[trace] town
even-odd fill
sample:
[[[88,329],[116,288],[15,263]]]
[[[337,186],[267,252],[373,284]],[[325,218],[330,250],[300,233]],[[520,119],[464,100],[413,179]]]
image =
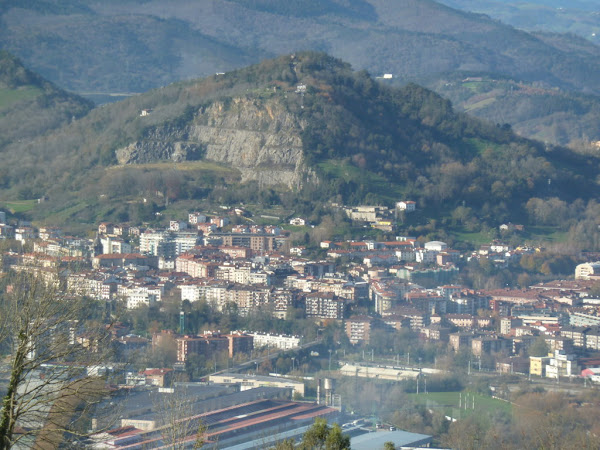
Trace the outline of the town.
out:
[[[301,435],[315,416],[337,420],[353,401],[335,392],[333,377],[415,382],[427,388],[426,379],[456,370],[516,375],[526,379],[598,383],[600,379],[600,262],[581,262],[571,277],[551,279],[528,286],[480,289],[459,284],[461,268],[473,260],[503,267],[545,250],[523,244],[514,246],[497,239],[473,251],[459,252],[441,241],[420,242],[415,237],[396,235],[394,240],[323,240],[312,250],[291,240],[287,224],[257,225],[247,220],[232,220],[248,214],[243,208],[223,208],[220,215],[191,211],[186,220],[169,220],[164,228],[102,222],[88,237],[67,236],[57,227],[37,227],[0,211],[1,272],[29,274],[50,283],[64,283],[68,293],[90,299],[110,326],[111,358],[92,368],[108,376],[115,387],[114,399],[128,392],[121,418],[113,427],[93,435],[95,448],[114,448],[133,443],[158,446],[158,413],[150,398],[177,391],[199,403],[188,417],[196,426],[185,439],[197,432],[199,414],[212,425],[206,439],[233,444],[253,441],[256,449],[267,442],[256,438],[269,429],[269,410],[276,401],[287,401],[289,411],[280,415],[279,439]],[[393,209],[379,206],[341,207],[350,221],[387,233],[395,232],[399,217],[415,212],[416,202],[402,201]],[[228,418],[242,414],[248,401],[254,404],[253,426],[242,425],[243,439],[216,413],[230,407]],[[76,344],[97,352],[83,322],[73,329]],[[431,436],[402,432],[408,443],[431,443]],[[305,219],[295,217],[287,220],[293,228],[311,228]]]

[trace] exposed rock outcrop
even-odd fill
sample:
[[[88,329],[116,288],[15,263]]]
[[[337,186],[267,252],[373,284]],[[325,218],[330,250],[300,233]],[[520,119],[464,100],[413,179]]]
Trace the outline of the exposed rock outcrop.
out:
[[[242,181],[255,180],[262,185],[282,184],[292,188],[301,186],[309,178],[315,181],[315,175],[305,167],[302,148],[301,130],[306,126],[298,117],[287,111],[284,105],[276,98],[263,101],[243,98],[235,98],[228,102],[216,102],[198,111],[192,121],[179,130],[171,126],[155,127],[141,140],[117,150],[117,158],[120,164],[145,163],[166,160],[179,161],[205,159],[227,164],[239,170],[242,174]]]

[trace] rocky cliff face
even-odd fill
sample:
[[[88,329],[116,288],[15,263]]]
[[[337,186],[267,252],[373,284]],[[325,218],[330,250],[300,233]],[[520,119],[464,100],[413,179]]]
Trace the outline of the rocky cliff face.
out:
[[[292,188],[301,186],[306,179],[315,177],[307,169],[304,163],[300,133],[306,124],[290,113],[286,109],[277,99],[263,100],[236,98],[226,102],[216,102],[205,108],[199,110],[192,121],[180,129],[170,126],[156,127],[142,139],[116,151],[119,164],[129,164],[153,162],[165,160],[182,161],[204,159],[223,163],[238,169],[242,174],[242,181],[255,180],[262,185],[282,184]]]

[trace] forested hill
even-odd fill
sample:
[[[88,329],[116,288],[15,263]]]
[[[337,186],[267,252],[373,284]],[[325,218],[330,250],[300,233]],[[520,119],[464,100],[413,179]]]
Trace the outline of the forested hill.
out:
[[[20,61],[8,52],[0,50],[0,152],[3,147],[16,140],[24,140],[41,135],[89,112],[93,106],[91,102],[72,94],[68,93],[24,67]],[[6,182],[6,178],[0,175],[0,183]],[[8,167],[0,167],[0,171],[7,171]]]
[[[181,201],[209,199],[223,203],[247,202],[262,199],[270,203],[285,202],[290,209],[314,209],[316,205],[332,200],[350,204],[373,202],[391,205],[400,198],[412,198],[442,217],[459,206],[477,211],[481,219],[491,222],[523,218],[530,200],[572,202],[580,197],[584,202],[598,195],[597,183],[598,160],[516,137],[508,127],[489,124],[455,112],[448,101],[427,89],[411,84],[398,89],[381,84],[364,71],[354,72],[350,65],[322,53],[304,52],[268,60],[253,66],[204,79],[179,83],[91,111],[88,115],[34,141],[10,144],[2,155],[3,165],[12,167],[1,197],[29,198],[47,195],[51,200],[34,212],[39,218],[53,215],[56,221],[72,220],[90,222],[100,219],[137,220],[152,212],[138,206],[143,197],[159,209]],[[144,117],[139,113],[146,108],[152,111]]]
[[[577,42],[573,35],[526,33],[484,15],[455,10],[432,0],[226,0],[173,0],[166,6],[163,0],[107,0],[100,2],[88,0],[29,0],[17,2],[0,2],[0,46],[17,55],[31,68],[56,84],[100,103],[186,79],[193,79],[246,66],[266,58],[301,50],[325,51],[375,75],[393,73],[392,83],[414,82],[428,87],[452,100],[456,108],[498,123],[509,123],[522,135],[574,148],[589,147],[590,142],[600,140],[599,113],[600,108],[599,47],[590,43]],[[464,81],[472,78],[483,80],[473,83]],[[573,98],[572,94],[583,94],[585,98]]]

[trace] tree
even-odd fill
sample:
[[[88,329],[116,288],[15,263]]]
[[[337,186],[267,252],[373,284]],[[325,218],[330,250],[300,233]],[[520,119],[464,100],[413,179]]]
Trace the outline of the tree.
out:
[[[549,352],[549,348],[543,336],[539,336],[531,345],[528,352],[530,356],[547,356]]]
[[[3,282],[3,290],[0,294],[0,348],[7,349],[10,366],[10,378],[3,397],[0,412],[0,449],[10,448],[27,440],[35,439],[36,446],[57,447],[66,438],[75,441],[89,432],[92,409],[97,414],[96,406],[106,393],[104,380],[98,376],[102,362],[107,359],[109,330],[101,321],[92,320],[95,309],[86,299],[67,294],[55,276],[46,281],[32,275],[20,274],[7,276]]]
[[[327,425],[327,420],[323,418],[317,418],[312,426],[304,434],[300,448],[304,450],[319,450],[323,449],[328,450],[339,450],[350,449],[350,438],[348,435],[344,435],[339,425],[335,424],[331,427]]]
[[[291,439],[287,439],[277,443],[274,447],[271,447],[271,450],[293,450],[296,448],[295,445],[295,441],[292,437]]]
[[[184,385],[178,385],[175,383],[169,392],[157,392],[154,404],[155,408],[159,411],[162,421],[159,428],[164,444],[173,450],[189,448],[189,439],[195,435],[193,449],[200,449],[204,445],[205,439],[205,435],[208,429],[206,425],[201,419],[196,416],[198,412],[195,408],[196,398],[190,395]]]

